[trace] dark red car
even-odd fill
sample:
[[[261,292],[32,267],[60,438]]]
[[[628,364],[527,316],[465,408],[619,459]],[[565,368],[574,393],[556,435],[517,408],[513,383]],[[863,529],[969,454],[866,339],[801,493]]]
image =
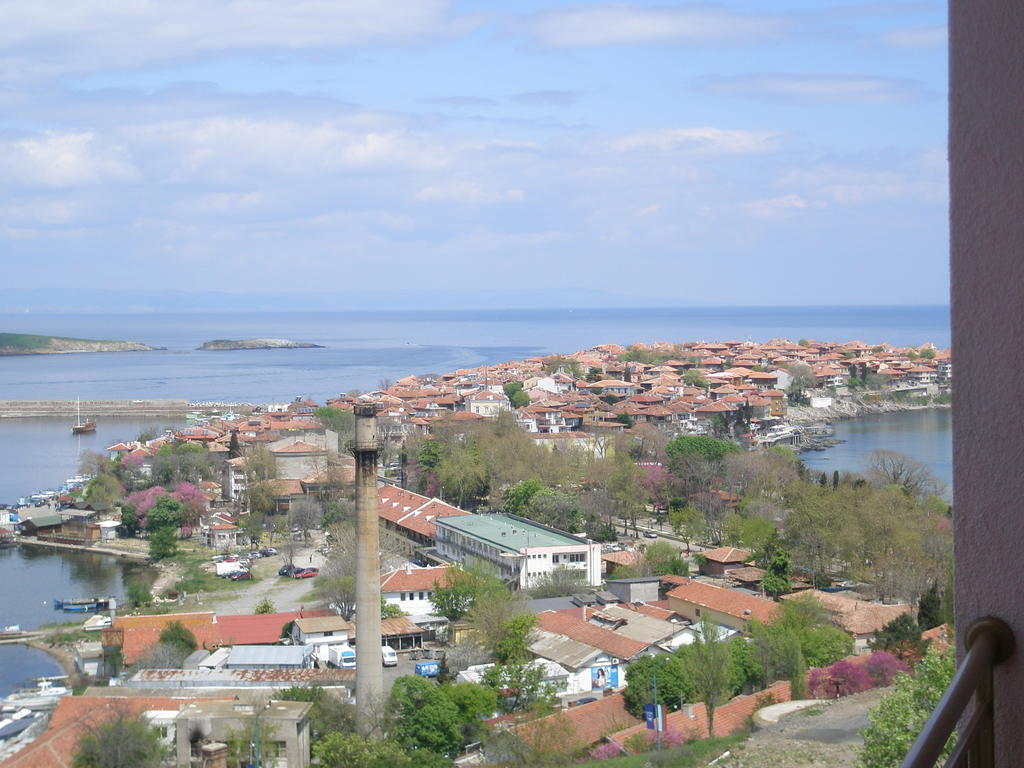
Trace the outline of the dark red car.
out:
[[[311,578],[318,575],[318,568],[306,568],[304,569],[298,569],[294,571],[293,576],[294,578],[299,579]]]

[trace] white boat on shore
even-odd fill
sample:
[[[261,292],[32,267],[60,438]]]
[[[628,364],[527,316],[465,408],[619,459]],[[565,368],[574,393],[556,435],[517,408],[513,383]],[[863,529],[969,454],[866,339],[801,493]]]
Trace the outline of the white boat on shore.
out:
[[[26,688],[15,690],[0,702],[4,708],[39,710],[48,710],[54,708],[61,697],[71,694],[72,690],[62,685],[55,685],[51,680],[41,680],[35,688]]]

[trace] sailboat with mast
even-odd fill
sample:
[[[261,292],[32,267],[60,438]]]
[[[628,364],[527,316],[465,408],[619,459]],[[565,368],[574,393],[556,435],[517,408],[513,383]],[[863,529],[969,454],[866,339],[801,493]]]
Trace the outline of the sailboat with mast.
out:
[[[96,424],[95,420],[89,420],[83,421],[81,415],[81,409],[80,398],[77,398],[77,421],[72,427],[72,434],[79,434],[92,433],[96,431]]]

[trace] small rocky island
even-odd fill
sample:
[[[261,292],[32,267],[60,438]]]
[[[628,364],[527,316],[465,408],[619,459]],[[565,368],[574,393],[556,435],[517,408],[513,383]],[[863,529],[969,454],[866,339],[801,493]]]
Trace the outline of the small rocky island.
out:
[[[74,353],[150,351],[160,348],[150,346],[139,342],[116,340],[96,340],[28,334],[0,333],[0,356],[47,354],[65,354]]]
[[[310,348],[322,348],[322,345],[294,341],[283,339],[263,338],[240,340],[213,340],[206,342],[197,349],[205,351],[283,349]]]

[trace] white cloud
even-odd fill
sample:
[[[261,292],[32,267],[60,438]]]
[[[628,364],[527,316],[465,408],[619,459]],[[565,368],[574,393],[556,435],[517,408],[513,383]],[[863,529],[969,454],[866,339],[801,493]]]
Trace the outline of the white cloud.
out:
[[[416,131],[395,121],[366,114],[345,118],[310,120],[212,117],[204,119],[160,122],[126,129],[125,133],[140,145],[157,151],[156,160],[171,178],[206,177],[236,179],[252,174],[272,173],[290,176],[372,168],[435,169],[449,165],[453,149],[439,137]]]
[[[891,47],[914,50],[946,47],[948,41],[948,33],[946,25],[936,25],[934,26],[923,26],[893,30],[882,35],[882,41]]]
[[[41,136],[0,143],[0,169],[7,178],[29,185],[37,185],[56,188],[77,186],[129,179],[137,174],[124,148],[102,142],[91,132],[60,133],[48,132]]]
[[[507,189],[503,191],[489,190],[484,189],[476,183],[455,180],[424,187],[416,193],[415,199],[421,201],[438,201],[468,204],[487,204],[503,202],[517,202],[523,200],[524,194],[521,189]]]
[[[8,79],[36,75],[52,75],[70,71],[89,71],[132,66],[154,61],[241,50],[270,48],[291,50],[346,46],[410,39],[449,32],[459,24],[449,17],[446,0],[303,0],[294,3],[277,0],[87,0],[34,0],[30,2],[7,0],[0,3],[0,70]]]
[[[804,198],[796,194],[788,194],[779,197],[762,199],[749,202],[741,207],[756,219],[771,221],[789,218],[812,206]],[[812,207],[823,207],[823,204],[817,204]]]
[[[820,75],[773,73],[766,73],[731,77],[708,78],[699,85],[705,91],[772,100],[818,104],[832,102],[890,103],[906,101],[922,97],[925,88],[919,83],[901,79],[872,76],[848,75]]]
[[[718,155],[764,153],[776,149],[779,136],[777,133],[706,127],[668,129],[627,134],[611,140],[608,145],[613,151],[622,152],[649,150],[700,155]]]
[[[644,7],[626,4],[607,4],[550,11],[533,18],[532,31],[544,43],[555,47],[637,44],[676,41],[694,43],[707,43],[723,41],[744,41],[772,37],[781,32],[787,24],[781,17],[738,13],[707,5],[682,5],[659,7]]]
[[[924,158],[915,158],[906,169],[901,167],[889,170],[845,167],[825,164],[792,170],[782,175],[777,184],[781,187],[796,187],[804,190],[805,196],[830,203],[841,205],[857,205],[884,202],[905,202],[910,200],[936,204],[946,204],[948,197],[948,185],[944,174],[935,169],[921,169]]]

